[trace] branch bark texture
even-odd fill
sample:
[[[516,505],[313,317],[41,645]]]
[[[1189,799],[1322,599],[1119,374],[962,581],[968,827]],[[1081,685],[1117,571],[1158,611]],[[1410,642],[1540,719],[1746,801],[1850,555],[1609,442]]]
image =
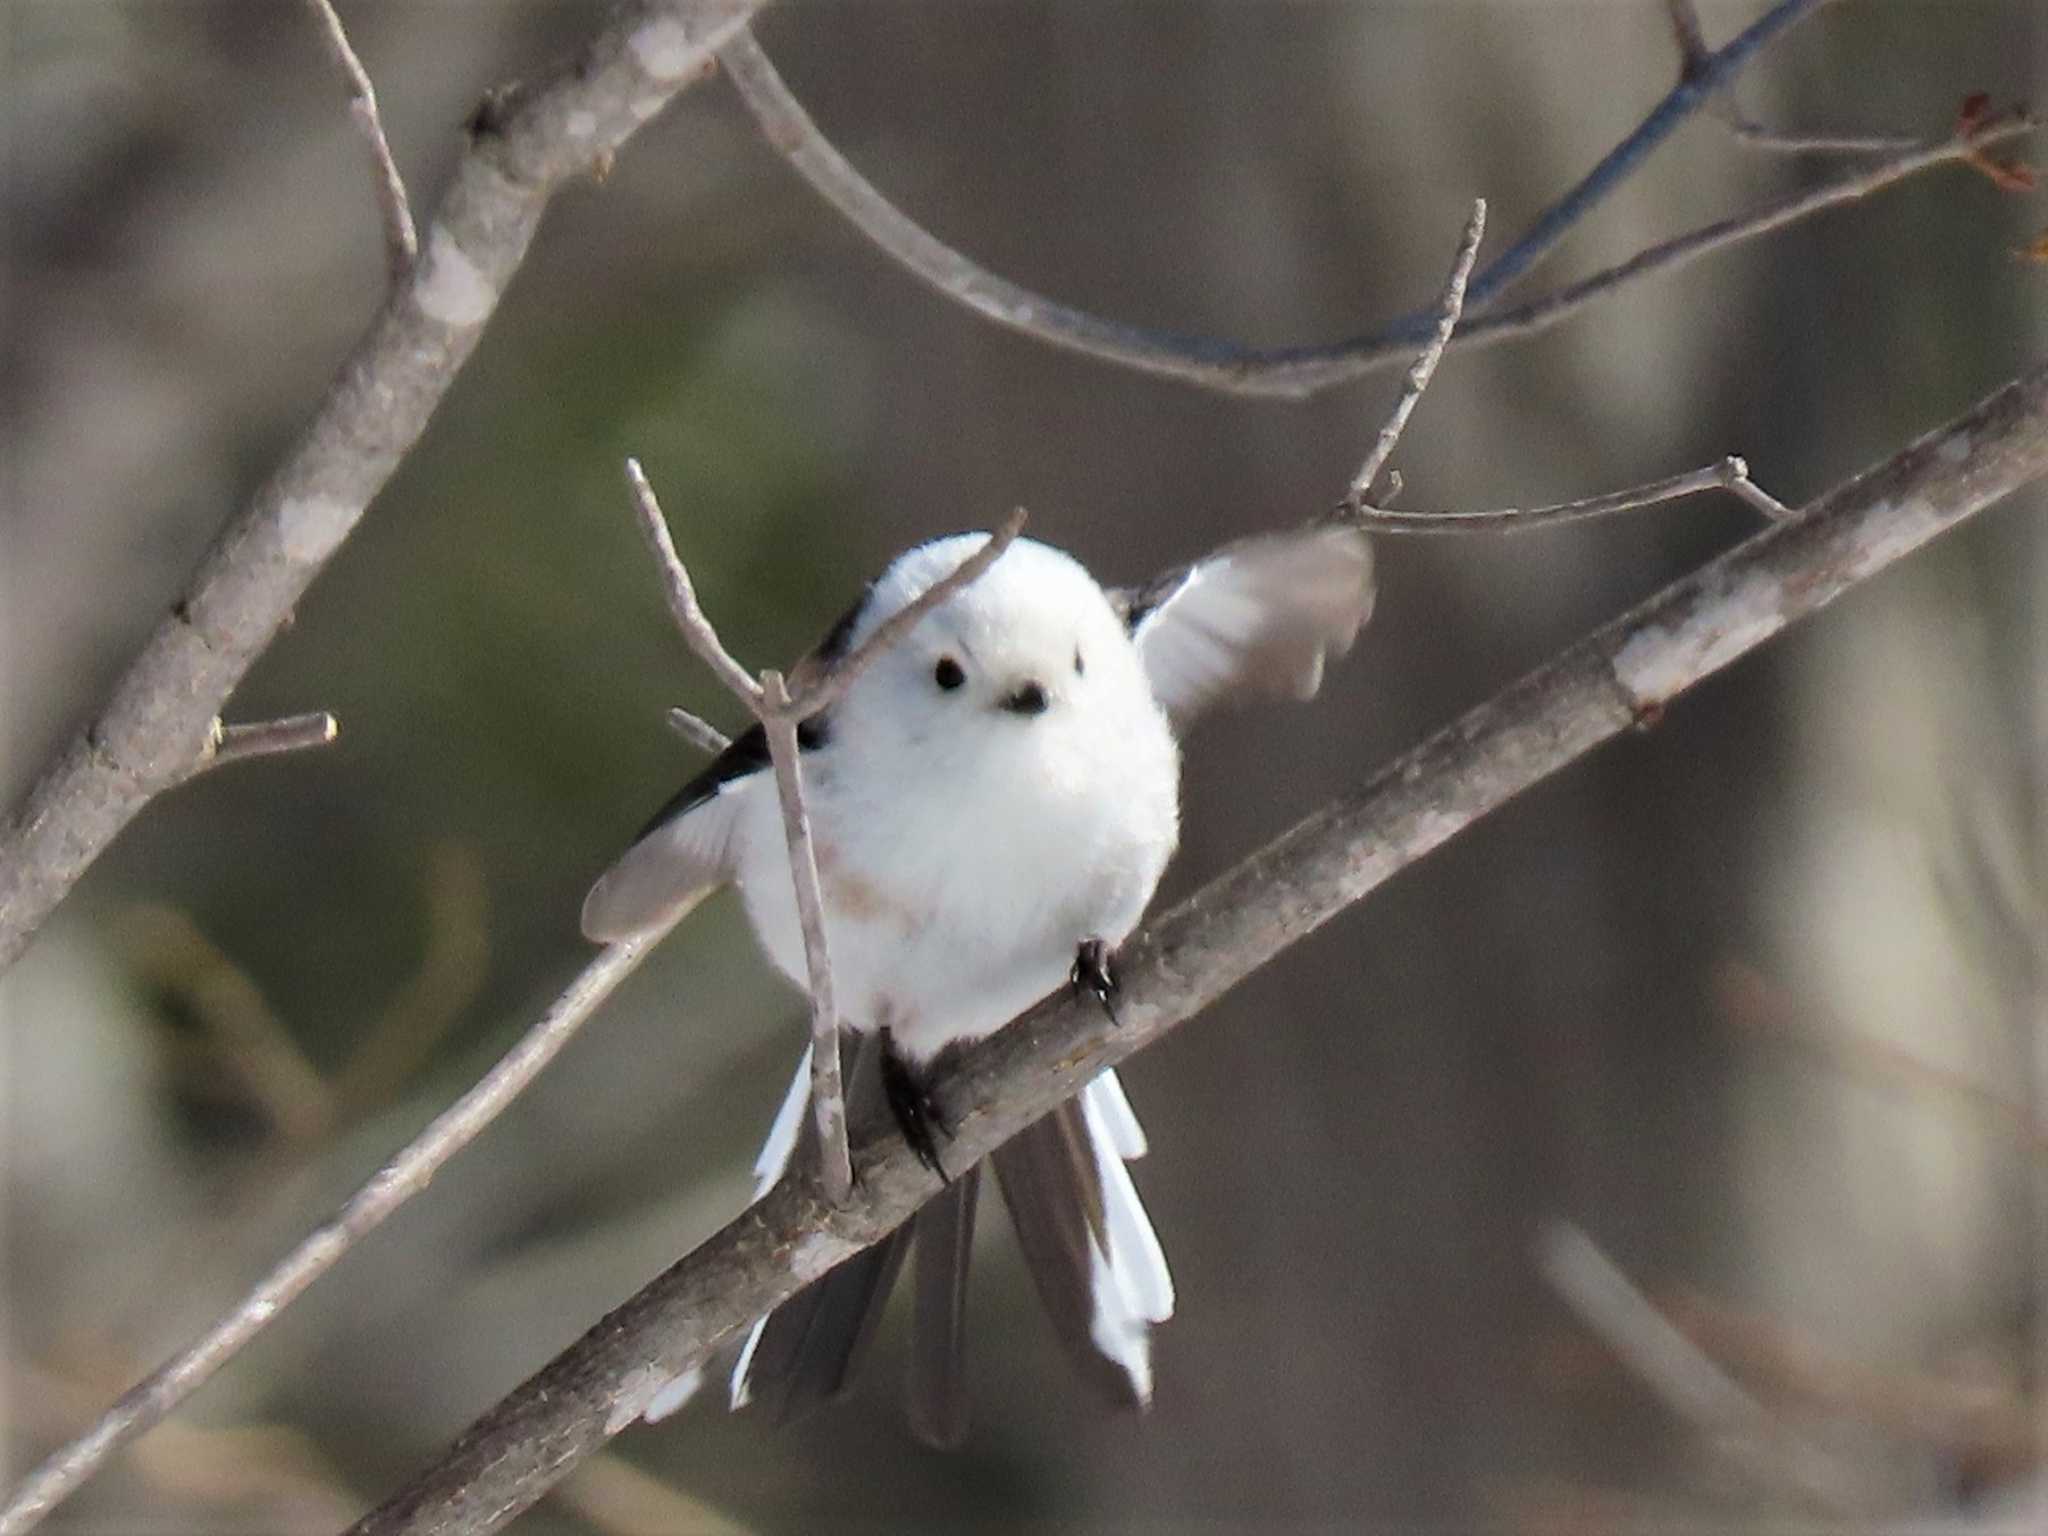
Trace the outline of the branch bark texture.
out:
[[[1085,1084],[1207,1006],[1230,987],[1494,808],[1618,734],[1654,721],[1671,699],[1974,513],[2048,473],[2048,365],[2003,387],[1965,416],[1815,501],[1797,519],[1773,526],[1581,641],[1310,817],[1156,921],[1122,956],[1121,1028],[1109,1026],[1092,1000],[1051,999],[971,1051],[936,1086],[960,1165],[986,1154]],[[354,1526],[352,1536],[439,1536],[496,1531],[637,1416],[660,1385],[819,1275],[894,1228],[941,1188],[897,1135],[875,1125],[856,1127],[854,1201],[835,1210],[805,1178],[794,1175],[621,1306],[474,1424],[421,1478]]]
[[[150,799],[187,776],[227,698],[419,437],[515,275],[552,194],[565,180],[594,171],[679,92],[711,68],[716,49],[741,29],[764,0],[635,0],[617,10],[583,54],[538,81],[489,102],[413,263],[279,468],[224,533],[92,721],[45,770],[0,836],[0,969],[11,963],[89,864]]]

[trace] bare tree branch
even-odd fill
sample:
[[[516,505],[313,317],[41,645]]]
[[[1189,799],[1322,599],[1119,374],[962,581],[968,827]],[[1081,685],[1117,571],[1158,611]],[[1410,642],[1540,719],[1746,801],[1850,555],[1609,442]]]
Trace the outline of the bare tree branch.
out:
[[[1649,1300],[1624,1272],[1577,1227],[1553,1220],[1540,1232],[1536,1247],[1537,1266],[1550,1285],[1581,1319],[1669,1408],[1758,1475],[1785,1485],[1823,1513],[1845,1515],[1855,1510],[1853,1477],[1814,1447],[1798,1439],[1764,1405],[1749,1394]]]
[[[150,799],[187,777],[229,695],[417,439],[495,310],[556,188],[599,167],[676,94],[704,74],[719,46],[749,19],[763,0],[630,0],[614,12],[583,52],[527,86],[493,98],[425,236],[421,258],[398,285],[283,462],[219,539],[92,721],[48,764],[0,834],[0,969],[11,963],[79,876]]]
[[[404,279],[417,257],[417,238],[405,188],[384,132],[372,81],[353,48],[331,0],[305,0],[319,25],[321,37],[349,92],[351,113],[370,153],[374,185],[384,230],[389,274],[394,285]]]
[[[443,1164],[466,1146],[531,1082],[665,933],[664,929],[606,948],[595,957],[521,1040],[475,1085],[387,1163],[330,1220],[313,1231],[199,1339],[123,1395],[86,1433],[51,1456],[15,1489],[0,1514],[0,1536],[21,1536],[87,1479],[115,1451],[145,1432],[212,1376],[279,1313],[403,1203],[424,1188]]]
[[[1111,1027],[1092,1002],[1056,996],[964,1054],[934,1085],[963,1166],[985,1155],[1106,1069],[1151,1044],[1248,975],[1489,811],[1618,734],[1657,717],[1668,701],[1951,527],[2048,472],[2048,365],[2006,385],[1970,412],[1727,553],[1569,649],[1325,807],[1157,920],[1123,952],[1120,1027]],[[496,1531],[635,1417],[633,1395],[705,1361],[718,1344],[902,1221],[941,1187],[899,1136],[881,1124],[857,1127],[855,1200],[836,1209],[798,1172],[661,1275],[476,1422],[415,1482],[357,1523],[352,1536],[435,1536]]]
[[[1028,290],[986,269],[922,228],[867,181],[823,135],[750,33],[742,30],[720,48],[720,58],[767,139],[820,195],[889,256],[941,293],[1001,326],[1097,359],[1225,393],[1297,400],[1406,360],[1429,338],[1439,316],[1435,309],[1413,312],[1361,336],[1325,344],[1258,349],[1233,340],[1152,330],[1096,315]],[[2032,130],[2032,121],[2018,115],[1971,125],[1949,140],[1915,147],[1878,166],[1661,243],[1608,270],[1508,310],[1496,302],[1646,160],[1650,152],[1739,73],[1764,46],[1816,9],[1820,0],[1781,0],[1681,81],[1626,138],[1469,284],[1466,318],[1452,346],[1474,346],[1535,334],[1627,283],[1759,236],[1838,204],[1857,200],[1910,175],[1977,154],[1982,147]]]
[[[985,572],[1019,534],[1026,516],[1020,508],[999,531],[939,581],[882,623],[850,654],[835,658],[807,657],[797,666],[794,694],[780,671],[764,671],[758,681],[727,651],[696,597],[693,581],[678,554],[660,504],[637,459],[627,459],[626,472],[642,532],[661,569],[671,613],[690,647],[752,712],[766,734],[780,801],[806,960],[812,1032],[810,1109],[818,1135],[821,1176],[828,1198],[839,1204],[851,1195],[852,1179],[839,1048],[840,1032],[833,973],[824,922],[823,894],[804,796],[798,727],[830,706],[874,659],[905,636],[931,611]]]
[[[1430,339],[1411,366],[1398,399],[1350,487],[1346,502],[1347,511],[1355,517],[1368,503],[1373,486],[1394,451],[1414,409],[1428,387],[1463,312],[1467,286],[1486,224],[1486,202],[1476,198],[1439,303],[1439,318]]]
[[[1396,534],[1434,534],[1490,531],[1520,532],[1588,520],[1665,503],[1714,490],[1727,490],[1774,522],[1786,521],[1798,515],[1750,480],[1745,460],[1731,455],[1710,466],[1627,489],[1563,503],[1529,508],[1510,507],[1472,511],[1404,510],[1347,502],[1340,515],[1372,531]]]

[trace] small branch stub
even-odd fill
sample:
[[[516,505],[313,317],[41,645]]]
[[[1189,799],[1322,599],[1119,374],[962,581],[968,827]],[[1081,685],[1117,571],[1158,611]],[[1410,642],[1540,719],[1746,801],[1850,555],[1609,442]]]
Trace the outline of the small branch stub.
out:
[[[672,730],[709,755],[716,756],[730,746],[730,738],[702,718],[681,707],[671,707],[667,712],[666,719]]]
[[[195,777],[221,766],[252,758],[304,750],[333,743],[338,737],[338,721],[331,713],[322,711],[245,724],[227,725],[217,716],[212,723],[204,746],[187,777]]]

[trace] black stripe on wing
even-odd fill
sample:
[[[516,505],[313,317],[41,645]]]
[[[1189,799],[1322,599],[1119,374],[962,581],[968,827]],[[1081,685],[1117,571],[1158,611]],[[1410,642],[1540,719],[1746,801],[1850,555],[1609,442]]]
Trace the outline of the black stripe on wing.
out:
[[[635,842],[714,797],[725,784],[772,766],[764,728],[757,723],[733,740],[711,763],[673,795],[635,835]],[[821,661],[836,662],[849,651],[852,635],[871,598],[874,584],[869,583],[851,606],[835,622],[810,654]],[[800,751],[814,751],[828,744],[832,733],[829,710],[800,722],[797,735]]]
[[[1164,604],[1187,583],[1196,568],[1191,562],[1168,571],[1139,586],[1106,589],[1106,594],[1113,609],[1123,621],[1128,632],[1134,636],[1147,618]]]

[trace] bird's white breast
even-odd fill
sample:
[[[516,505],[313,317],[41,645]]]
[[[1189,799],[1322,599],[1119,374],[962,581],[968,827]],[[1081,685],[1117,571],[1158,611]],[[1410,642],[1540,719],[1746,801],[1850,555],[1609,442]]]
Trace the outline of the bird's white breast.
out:
[[[1146,694],[1059,705],[1039,719],[977,719],[975,729],[908,739],[850,711],[826,750],[806,755],[807,796],[826,899],[828,944],[842,1023],[857,1032],[888,1026],[905,1056],[923,1060],[954,1040],[981,1038],[1065,982],[1080,942],[1100,938],[1114,947],[1134,928],[1178,839],[1178,751],[1163,716]],[[773,963],[802,987],[807,974],[774,786],[764,774],[740,828],[739,881],[751,922]]]

